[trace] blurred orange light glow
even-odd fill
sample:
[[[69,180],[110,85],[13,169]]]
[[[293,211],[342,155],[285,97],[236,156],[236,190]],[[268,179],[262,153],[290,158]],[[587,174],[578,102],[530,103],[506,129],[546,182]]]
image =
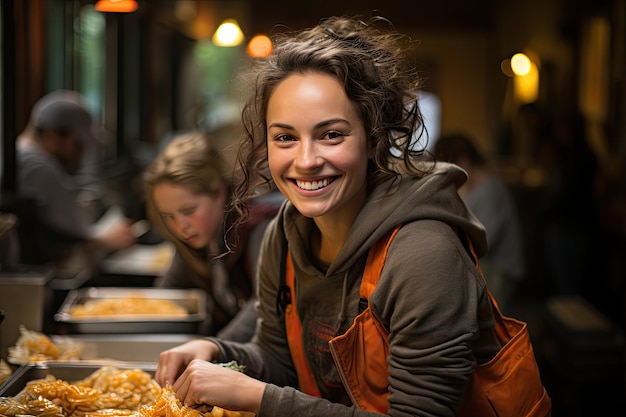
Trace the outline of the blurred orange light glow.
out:
[[[269,37],[265,35],[257,35],[252,38],[248,44],[247,49],[248,55],[254,58],[261,58],[269,56],[272,52],[273,46],[271,41]]]
[[[95,10],[102,12],[134,12],[138,7],[137,1],[133,0],[98,0],[95,6]]]

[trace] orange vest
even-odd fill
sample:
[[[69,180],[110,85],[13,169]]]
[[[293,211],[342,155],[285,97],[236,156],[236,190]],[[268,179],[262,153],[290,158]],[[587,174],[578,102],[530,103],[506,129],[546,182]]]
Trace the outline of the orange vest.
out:
[[[491,293],[487,290],[494,312],[494,333],[499,339],[503,347],[492,360],[477,367],[468,382],[458,415],[465,417],[551,417],[551,401],[541,381],[526,323],[502,315]],[[388,332],[372,313],[368,303],[368,308],[356,317],[351,327],[342,335],[332,338],[328,343],[340,377],[354,405],[362,409],[386,414],[388,410],[388,371],[387,358],[389,353]],[[289,287],[291,302],[285,308],[286,333],[301,391],[313,396],[322,397],[306,357],[302,341],[302,325],[296,309],[295,280],[291,259],[288,253],[285,264],[285,284]],[[369,251],[360,287],[360,297],[367,300],[376,287],[386,258],[387,250],[400,225],[375,244]],[[479,271],[478,261],[470,241],[464,239]]]
[[[345,333],[330,340],[329,346],[341,379],[355,405],[362,409],[376,411],[386,414],[389,407],[388,400],[388,367],[386,359],[389,353],[388,332],[384,327],[373,315],[369,306],[356,317],[353,324]],[[284,308],[288,342],[296,370],[301,391],[313,396],[321,397],[317,384],[309,366],[302,343],[302,325],[297,313],[293,267],[288,253],[286,265],[285,283],[291,290],[291,303]],[[383,267],[388,248],[399,227],[385,237],[379,240],[369,251],[360,287],[360,298],[367,300],[376,287]]]

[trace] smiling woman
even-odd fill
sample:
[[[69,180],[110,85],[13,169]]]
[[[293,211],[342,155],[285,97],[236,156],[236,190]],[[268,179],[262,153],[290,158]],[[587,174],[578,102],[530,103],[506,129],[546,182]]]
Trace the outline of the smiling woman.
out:
[[[476,366],[491,361],[501,347],[495,337],[492,307],[484,279],[474,263],[473,254],[484,255],[486,248],[485,230],[463,203],[457,189],[468,179],[460,167],[432,161],[414,138],[423,126],[416,95],[421,81],[404,57],[407,38],[392,30],[385,19],[366,22],[343,17],[325,19],[317,27],[277,38],[273,53],[254,68],[255,89],[241,114],[246,130],[240,147],[233,213],[241,216],[239,225],[245,224],[245,213],[261,187],[275,184],[287,200],[265,233],[260,254],[257,310],[260,317],[254,337],[244,345],[217,338],[193,341],[162,353],[155,377],[161,383],[170,382],[179,399],[194,404],[218,404],[267,416],[330,416],[403,415],[456,416],[462,404],[486,403],[482,393],[462,402]],[[247,373],[231,380],[209,361],[233,360],[246,365]],[[542,399],[533,416],[545,416],[551,401]],[[521,410],[534,407],[537,400],[520,394]],[[540,382],[532,379],[533,394],[545,392]]]
[[[355,106],[348,98],[342,85],[333,76],[317,73],[291,75],[280,84],[269,98],[267,115],[268,135],[268,163],[274,182],[278,188],[304,216],[315,218],[320,228],[324,227],[323,236],[332,233],[322,244],[327,246],[331,241],[339,242],[343,240],[367,196],[366,180],[368,161],[372,153],[368,148],[367,137]],[[316,252],[327,253],[322,261],[330,262],[340,247],[329,251],[325,248],[316,248]]]

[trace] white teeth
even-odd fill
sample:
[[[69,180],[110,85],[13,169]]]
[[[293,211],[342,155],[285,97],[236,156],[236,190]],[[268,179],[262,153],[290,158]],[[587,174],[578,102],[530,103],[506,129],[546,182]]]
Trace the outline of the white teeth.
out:
[[[303,189],[313,191],[322,188],[326,186],[330,183],[330,179],[326,178],[325,179],[317,181],[306,181],[296,180],[296,185],[297,183],[298,187]]]

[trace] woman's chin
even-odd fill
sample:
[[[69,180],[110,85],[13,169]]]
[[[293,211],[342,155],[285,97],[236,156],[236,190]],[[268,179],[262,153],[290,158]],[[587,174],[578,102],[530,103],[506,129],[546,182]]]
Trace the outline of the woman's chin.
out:
[[[205,240],[198,237],[196,237],[189,239],[185,239],[184,241],[187,245],[196,250],[201,249],[207,246],[207,242]]]

